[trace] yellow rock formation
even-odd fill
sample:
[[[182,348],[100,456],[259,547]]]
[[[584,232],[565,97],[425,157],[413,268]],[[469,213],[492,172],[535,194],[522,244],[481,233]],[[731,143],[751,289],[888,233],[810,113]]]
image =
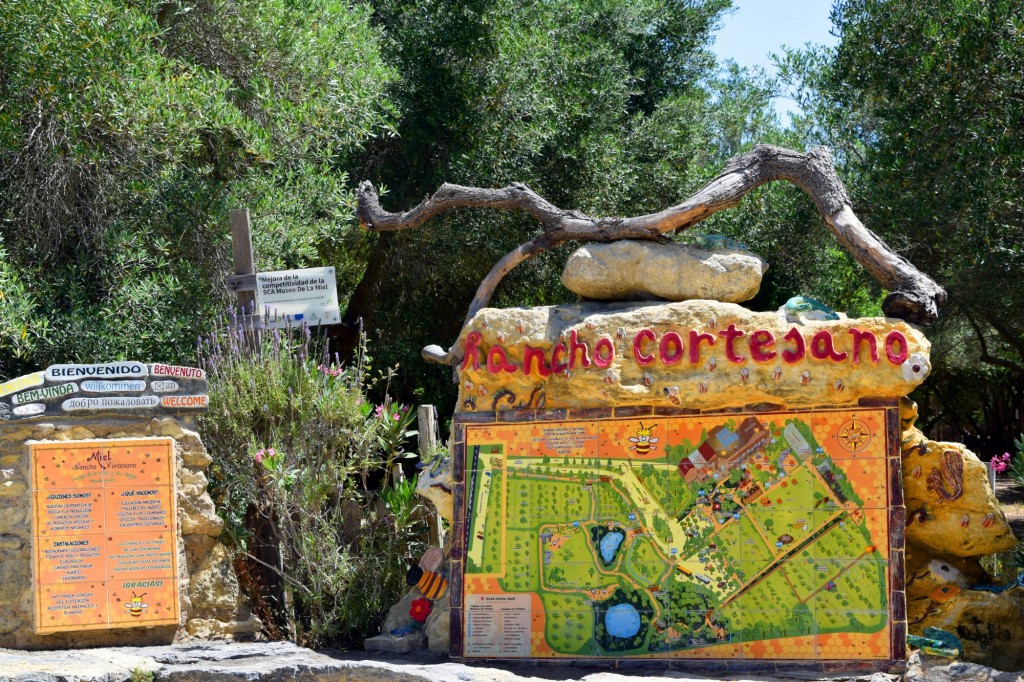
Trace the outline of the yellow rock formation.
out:
[[[976,557],[1007,551],[1014,547],[1016,540],[988,482],[987,466],[962,444],[930,441],[915,427],[903,433],[903,469],[904,491],[908,522],[907,541],[936,556],[951,557]]]
[[[985,579],[983,570],[975,558],[946,560],[931,558],[926,552],[907,545],[906,592],[909,632],[920,635],[928,627],[936,627],[957,636],[964,646],[964,659],[1005,670],[1019,670],[1024,663],[1024,652],[1019,645],[1024,639],[1024,622],[1020,589],[1013,589],[999,594],[970,588]]]
[[[1024,639],[1024,605],[1018,587],[998,594],[973,588],[990,580],[979,561],[982,556],[1009,551],[1015,546],[1016,540],[988,482],[986,465],[962,444],[930,441],[914,425],[917,415],[917,405],[905,398],[901,403],[901,414],[904,493],[907,512],[906,547],[906,589],[908,628],[912,634],[921,634],[925,628],[933,626],[957,635],[964,644],[964,659],[1005,669],[1018,669],[1024,662],[1024,653],[1017,644]]]

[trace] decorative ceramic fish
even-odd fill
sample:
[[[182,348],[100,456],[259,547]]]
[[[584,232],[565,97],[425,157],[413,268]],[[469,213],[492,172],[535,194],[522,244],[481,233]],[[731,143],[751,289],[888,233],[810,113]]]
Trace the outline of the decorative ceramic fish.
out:
[[[784,314],[788,322],[795,323],[808,320],[820,321],[825,320],[836,320],[841,319],[837,313],[816,299],[808,297],[798,296],[789,299],[778,311]]]

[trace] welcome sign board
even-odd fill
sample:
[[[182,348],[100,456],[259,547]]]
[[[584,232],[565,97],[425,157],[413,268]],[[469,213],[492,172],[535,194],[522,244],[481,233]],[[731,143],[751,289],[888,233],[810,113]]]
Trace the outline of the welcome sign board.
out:
[[[453,594],[453,652],[466,659],[719,659],[724,667],[783,659],[821,669],[822,662],[874,660],[880,670],[905,655],[901,491],[897,409],[883,406],[823,410],[705,413],[663,407],[456,414]]]
[[[179,624],[179,601],[174,446],[172,438],[148,438],[131,440],[96,440],[36,443],[31,445],[33,511],[33,560],[36,608],[35,630],[38,635],[56,632]]]

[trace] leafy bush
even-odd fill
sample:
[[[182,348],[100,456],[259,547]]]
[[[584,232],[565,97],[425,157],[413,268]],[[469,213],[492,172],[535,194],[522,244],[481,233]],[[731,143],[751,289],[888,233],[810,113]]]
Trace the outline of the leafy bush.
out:
[[[361,268],[362,237],[352,217],[353,189],[347,172],[360,158],[366,141],[392,131],[393,107],[383,92],[396,76],[382,61],[368,6],[331,0],[238,2],[234,0],[123,3],[112,0],[55,0],[51,2],[0,2],[0,236],[7,253],[0,256],[0,292],[18,294],[3,282],[8,270],[32,285],[31,311],[15,310],[16,326],[7,325],[9,305],[0,300],[0,376],[13,376],[55,362],[122,358],[190,362],[191,341],[215,320],[225,294],[220,280],[229,268],[228,209],[243,205],[253,210],[255,250],[261,270],[331,263],[337,267],[342,301]]]
[[[403,594],[408,560],[422,552],[422,512],[411,481],[393,481],[395,465],[407,456],[403,449],[415,411],[386,399],[376,406],[365,398],[371,370],[364,347],[347,367],[327,357],[326,345],[307,328],[259,333],[234,329],[233,333],[212,336],[200,342],[198,350],[209,376],[211,407],[201,426],[212,456],[210,487],[230,537],[250,563],[242,576],[263,575],[261,580],[246,580],[260,617],[269,618],[268,633],[283,633],[304,645],[353,644],[375,631],[385,610]],[[377,377],[386,383],[389,372]]]

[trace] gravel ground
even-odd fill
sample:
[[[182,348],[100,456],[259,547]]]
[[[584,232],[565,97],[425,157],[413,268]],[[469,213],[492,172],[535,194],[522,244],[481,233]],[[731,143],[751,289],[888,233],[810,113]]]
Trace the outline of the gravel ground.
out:
[[[1006,515],[1008,522],[1018,539],[1024,539],[1024,486],[1005,476],[998,476],[996,483],[996,495]]]

